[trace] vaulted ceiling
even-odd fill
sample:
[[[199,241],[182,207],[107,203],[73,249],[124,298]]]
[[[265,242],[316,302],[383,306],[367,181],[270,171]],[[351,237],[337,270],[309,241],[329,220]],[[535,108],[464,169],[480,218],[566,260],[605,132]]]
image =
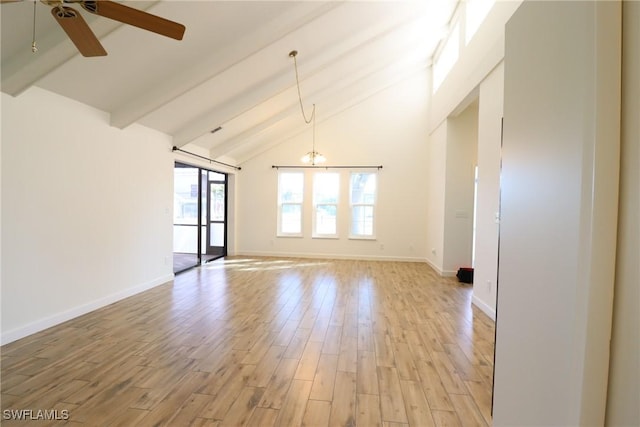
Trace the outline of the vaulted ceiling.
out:
[[[428,66],[456,6],[455,0],[319,2],[315,1],[128,1],[123,4],[184,24],[186,31],[182,42],[83,12],[79,5],[67,4],[81,12],[109,55],[91,58],[82,57],[50,14],[50,6],[29,0],[1,5],[1,90],[15,96],[34,85],[110,113],[111,125],[122,129],[136,122],[171,135],[177,147],[194,144],[208,150],[213,158],[231,159],[240,163],[304,130],[304,122],[300,113],[293,62],[288,52],[296,50],[303,102],[309,108],[316,103],[318,122],[356,104],[405,77]],[[35,9],[36,54],[31,51]]]

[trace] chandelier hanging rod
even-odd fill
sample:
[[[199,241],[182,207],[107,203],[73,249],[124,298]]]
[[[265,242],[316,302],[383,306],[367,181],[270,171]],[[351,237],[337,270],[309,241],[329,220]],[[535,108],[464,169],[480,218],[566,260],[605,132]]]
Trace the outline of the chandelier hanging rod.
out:
[[[300,160],[304,163],[310,163],[314,166],[318,163],[323,163],[327,160],[322,154],[316,151],[315,146],[316,122],[316,103],[312,104],[313,106],[310,117],[307,117],[302,99],[299,76],[296,57],[298,53],[297,50],[293,50],[289,53],[289,57],[293,58],[296,81],[296,85],[299,103],[305,124],[312,124],[312,150],[303,156]]]
[[[298,52],[297,50],[292,50],[288,55],[293,58],[294,62],[294,66],[296,81],[297,90],[299,101],[300,106],[303,117],[306,124],[310,124],[315,118],[315,110],[316,106],[314,103],[312,108],[311,117],[307,118],[302,100],[297,63],[297,59],[296,59]]]

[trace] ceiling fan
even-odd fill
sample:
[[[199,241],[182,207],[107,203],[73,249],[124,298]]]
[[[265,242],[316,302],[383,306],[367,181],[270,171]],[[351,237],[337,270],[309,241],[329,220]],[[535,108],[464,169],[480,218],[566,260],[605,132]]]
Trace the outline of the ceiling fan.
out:
[[[110,0],[39,0],[45,4],[53,7],[51,11],[54,18],[66,33],[81,54],[86,57],[103,56],[108,54],[81,15],[74,8],[66,6],[66,4],[78,4],[85,10],[93,14],[108,18],[178,40],[182,40],[186,26]],[[21,1],[22,0],[0,0],[0,4]]]

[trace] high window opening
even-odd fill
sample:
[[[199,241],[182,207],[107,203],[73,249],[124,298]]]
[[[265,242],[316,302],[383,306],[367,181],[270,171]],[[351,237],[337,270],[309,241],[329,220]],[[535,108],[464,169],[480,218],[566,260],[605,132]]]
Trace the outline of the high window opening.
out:
[[[467,0],[465,12],[465,44],[468,44],[476,33],[478,29],[485,19],[495,2],[495,0]]]
[[[449,72],[457,61],[459,54],[459,38],[460,28],[459,24],[456,24],[438,57],[433,67],[433,92],[437,91]]]
[[[436,93],[457,62],[462,52],[471,41],[489,14],[495,3],[495,0],[468,0],[461,3],[450,24],[451,30],[443,44],[434,57],[434,61],[432,69],[432,92]]]

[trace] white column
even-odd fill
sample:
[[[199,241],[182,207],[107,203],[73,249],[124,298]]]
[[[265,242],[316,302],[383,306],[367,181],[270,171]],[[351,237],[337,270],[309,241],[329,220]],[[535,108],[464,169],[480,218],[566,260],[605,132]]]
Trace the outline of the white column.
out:
[[[603,425],[606,399],[616,244],[619,167],[621,8],[620,2],[532,2],[524,2],[506,25],[503,165],[501,184],[501,214],[496,356],[494,424],[498,426],[553,425]]]

